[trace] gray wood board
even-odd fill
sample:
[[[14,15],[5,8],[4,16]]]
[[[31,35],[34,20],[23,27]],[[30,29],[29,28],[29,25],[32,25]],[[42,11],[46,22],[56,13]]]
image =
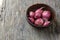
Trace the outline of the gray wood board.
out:
[[[35,28],[30,26],[26,20],[26,12],[29,6],[30,6],[37,3],[42,3],[46,4],[50,6],[54,9],[56,13],[56,17],[59,25],[60,23],[60,0],[4,0],[3,3],[3,5],[1,11],[0,12],[1,12],[0,16],[1,14],[0,21],[0,40],[60,40],[60,34],[58,34],[58,35],[54,33],[55,34],[53,34],[49,32],[48,33],[48,29],[40,30],[39,30]]]

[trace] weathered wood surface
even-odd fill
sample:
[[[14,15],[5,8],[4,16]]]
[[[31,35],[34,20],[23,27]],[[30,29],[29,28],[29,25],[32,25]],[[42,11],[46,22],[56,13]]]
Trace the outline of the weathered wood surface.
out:
[[[48,28],[46,32],[45,28],[44,30],[39,30],[32,27],[28,24],[25,18],[26,16],[26,11],[28,8],[30,6],[37,3],[44,3],[49,5],[56,11],[56,15],[58,22],[59,25],[60,21],[60,0],[4,0],[3,3],[3,4],[2,8],[0,12],[1,12],[0,15],[0,40],[60,40],[60,34],[54,34],[56,33],[53,34],[48,32]]]

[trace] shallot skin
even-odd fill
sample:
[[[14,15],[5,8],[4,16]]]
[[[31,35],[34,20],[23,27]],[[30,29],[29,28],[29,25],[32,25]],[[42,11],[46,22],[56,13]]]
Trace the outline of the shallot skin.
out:
[[[51,12],[49,11],[44,11],[42,14],[42,18],[46,18],[45,19],[49,20],[51,16]]]
[[[44,22],[43,19],[39,18],[40,19],[35,20],[35,25],[41,26],[43,23]]]
[[[35,13],[33,11],[29,11],[31,12],[29,13],[30,17],[34,17]]]

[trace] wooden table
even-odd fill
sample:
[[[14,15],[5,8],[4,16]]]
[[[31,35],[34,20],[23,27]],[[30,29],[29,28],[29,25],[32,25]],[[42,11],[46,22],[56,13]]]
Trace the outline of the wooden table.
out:
[[[60,24],[60,0],[4,0],[2,5],[3,5],[0,12],[0,40],[60,40],[60,34],[56,34],[55,32],[51,33],[48,31],[48,29],[39,30],[33,27],[30,27],[32,26],[28,24],[28,21],[27,23],[25,16],[26,18],[26,12],[29,6],[30,6],[37,3],[43,3],[48,5],[52,7],[55,11],[58,25]],[[56,27],[59,29],[59,26]],[[59,30],[58,29],[58,31],[59,31]]]

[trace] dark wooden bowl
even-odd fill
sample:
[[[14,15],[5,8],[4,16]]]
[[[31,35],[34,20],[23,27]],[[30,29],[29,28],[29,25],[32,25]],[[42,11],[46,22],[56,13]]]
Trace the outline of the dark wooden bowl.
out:
[[[49,6],[45,4],[35,4],[31,6],[27,9],[27,10],[26,16],[28,23],[34,27],[41,28],[45,28],[42,26],[38,26],[33,23],[28,19],[29,15],[30,10],[31,11],[35,11],[34,12],[38,9],[42,7],[44,7],[43,10],[49,10],[51,13],[51,17],[49,21],[51,21],[51,23],[47,26],[45,27],[50,27],[48,26],[52,25],[52,23],[55,19],[55,13],[53,9],[54,8],[52,8]]]

